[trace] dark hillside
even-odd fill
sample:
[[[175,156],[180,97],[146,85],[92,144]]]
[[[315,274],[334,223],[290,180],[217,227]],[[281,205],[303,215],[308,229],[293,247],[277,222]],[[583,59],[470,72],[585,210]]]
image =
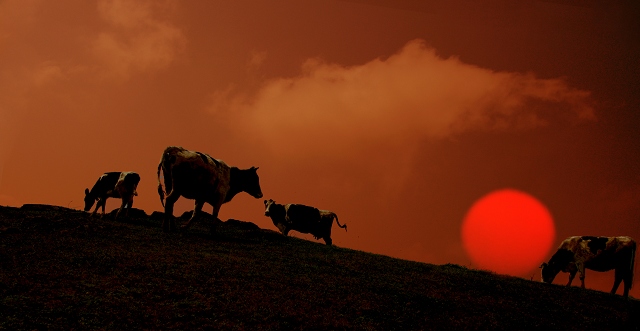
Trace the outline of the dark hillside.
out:
[[[161,214],[147,215],[137,210],[123,221],[94,218],[83,212],[55,206],[26,205],[21,208],[0,207],[0,329],[249,329],[369,329],[373,330],[478,329],[520,330],[524,329],[589,330],[638,329],[640,321],[640,302],[596,291],[545,284],[468,269],[455,265],[433,265],[407,261],[285,237],[273,231],[260,229],[252,223],[231,221],[215,224],[202,221],[184,233],[165,234],[160,230]],[[208,230],[213,224],[214,234]]]

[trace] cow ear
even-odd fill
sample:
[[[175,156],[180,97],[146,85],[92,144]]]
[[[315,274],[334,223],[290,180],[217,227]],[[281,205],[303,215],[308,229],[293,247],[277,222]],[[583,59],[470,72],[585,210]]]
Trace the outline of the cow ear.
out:
[[[87,187],[85,190],[85,195],[88,195],[89,193],[89,191]]]
[[[539,268],[544,268],[548,266],[549,265],[545,262],[541,264]]]
[[[264,202],[265,206],[267,204],[267,200],[265,198]]]

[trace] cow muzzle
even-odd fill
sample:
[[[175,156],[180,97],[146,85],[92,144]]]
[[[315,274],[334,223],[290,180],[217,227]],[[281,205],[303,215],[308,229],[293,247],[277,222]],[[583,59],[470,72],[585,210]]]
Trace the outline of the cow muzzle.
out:
[[[257,190],[247,191],[248,194],[257,199],[259,199],[263,197],[263,193],[259,189]]]

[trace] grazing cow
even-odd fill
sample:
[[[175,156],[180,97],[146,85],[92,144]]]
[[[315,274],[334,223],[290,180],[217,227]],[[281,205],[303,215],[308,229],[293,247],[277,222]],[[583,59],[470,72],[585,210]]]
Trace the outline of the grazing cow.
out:
[[[295,230],[302,233],[308,233],[313,235],[317,239],[323,238],[327,245],[332,245],[331,230],[334,218],[339,227],[347,230],[347,225],[340,225],[337,215],[333,212],[299,204],[290,204],[284,205],[278,204],[273,200],[264,200],[265,208],[265,216],[270,217],[275,225],[283,235],[287,236],[290,230]]]
[[[116,220],[125,207],[128,206],[124,214],[128,216],[128,210],[133,206],[133,197],[138,195],[136,190],[140,180],[139,174],[132,172],[108,172],[99,177],[90,192],[88,188],[85,189],[85,211],[89,211],[97,199],[98,202],[91,216],[95,214],[99,207],[102,207],[102,215],[104,217],[106,201],[109,197],[122,199],[122,204],[116,215]]]
[[[570,273],[567,286],[570,286],[575,276],[576,272],[580,272],[581,287],[584,289],[585,269],[589,269],[602,272],[611,270],[615,270],[615,280],[611,293],[615,294],[620,282],[624,280],[624,297],[628,297],[629,290],[632,286],[636,245],[632,238],[623,236],[615,237],[573,236],[563,241],[557,251],[551,258],[549,262],[541,265],[543,282],[551,283],[557,274],[561,271]]]
[[[243,170],[236,167],[230,167],[222,161],[203,153],[187,150],[181,147],[169,146],[164,151],[157,169],[158,181],[158,191],[161,202],[165,209],[165,218],[162,229],[166,232],[175,230],[175,220],[173,216],[173,206],[180,196],[195,200],[195,206],[192,216],[181,228],[188,228],[195,217],[201,210],[205,202],[213,206],[213,216],[217,218],[221,205],[232,200],[235,195],[241,192],[245,192],[256,198],[262,198],[262,194],[256,167]],[[160,180],[160,173],[161,169],[164,175],[164,185],[167,193],[166,198]]]

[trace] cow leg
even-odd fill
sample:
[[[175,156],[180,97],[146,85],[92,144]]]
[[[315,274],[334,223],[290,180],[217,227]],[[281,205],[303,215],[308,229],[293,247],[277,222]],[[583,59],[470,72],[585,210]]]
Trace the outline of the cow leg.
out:
[[[624,274],[626,274],[624,278],[623,276],[624,284],[623,297],[626,298],[628,298],[628,294],[632,284],[632,280],[633,276],[631,273],[627,272]]]
[[[631,287],[632,281],[632,277],[633,277],[632,273],[627,270],[623,269],[618,270],[617,268],[615,271],[615,279],[611,294],[615,294],[621,282],[624,282],[623,287],[623,297],[627,298],[628,297],[628,293]]]
[[[94,210],[91,215],[92,217],[95,216],[96,213],[100,205],[100,201],[102,200],[98,199],[98,202],[97,202]]]
[[[103,200],[101,200],[101,205],[102,213],[101,218],[104,217],[105,213],[106,201],[107,199],[106,198]]]
[[[175,190],[165,197],[165,216],[163,222],[163,232],[172,232],[176,230],[175,220],[173,216],[173,211],[175,202],[177,201],[180,195],[175,193]]]
[[[330,246],[332,245],[331,232],[331,223],[329,223],[329,227],[325,229],[324,233],[319,237],[321,237],[323,238],[326,244],[326,245]]]
[[[579,271],[580,275],[579,277],[581,282],[581,288],[585,289],[585,281],[584,283],[585,277],[585,268],[583,264],[581,263],[577,265],[578,273]]]
[[[193,213],[191,217],[186,223],[181,226],[181,228],[186,229],[188,229],[191,224],[192,221],[196,218],[198,213],[200,213],[203,207],[204,203],[204,201],[198,201],[196,200]]]
[[[286,227],[283,223],[279,223],[276,225],[277,227],[283,235],[287,236],[288,232],[287,228]]]
[[[323,238],[326,244],[326,245],[331,246],[332,244],[332,239],[328,236],[326,236]]]
[[[623,269],[625,270],[623,278],[624,282],[624,289],[623,296],[628,299],[628,295],[630,288],[632,288],[633,283],[635,264],[634,266],[635,252],[635,245],[632,249],[630,260],[631,261],[628,269]]]
[[[122,200],[122,203],[120,204],[120,208],[118,208],[118,212],[116,214],[116,218],[113,219],[116,220],[117,220],[120,215],[120,214],[124,208],[125,205],[127,204],[126,201]]]
[[[223,202],[221,199],[216,205],[213,205],[212,216],[218,220],[219,221],[221,221],[218,217],[221,206]]]
[[[569,275],[569,280],[567,286],[571,286],[573,280],[576,274],[577,270],[576,271],[572,270]]]
[[[619,286],[623,279],[622,275],[624,271],[617,269],[615,271],[615,278],[612,290],[611,289],[611,294],[615,294]],[[626,287],[627,282],[625,280],[625,289]]]
[[[93,217],[100,207],[102,210],[101,219],[104,215],[105,211],[106,200],[107,199],[99,198],[96,204],[96,208],[95,208],[93,213],[92,214]]]
[[[133,195],[128,199],[128,204],[127,208],[125,212],[125,216],[128,216],[128,211],[132,208],[133,204]],[[133,194],[135,195],[137,195],[137,193]]]
[[[121,204],[121,206],[116,214],[115,219],[117,220],[120,214],[125,207],[127,202],[126,203],[126,199],[123,198]]]
[[[324,239],[326,244],[328,245],[332,245],[331,233],[333,221],[333,217],[332,217],[328,220],[327,224],[324,224],[325,228],[325,232]]]

